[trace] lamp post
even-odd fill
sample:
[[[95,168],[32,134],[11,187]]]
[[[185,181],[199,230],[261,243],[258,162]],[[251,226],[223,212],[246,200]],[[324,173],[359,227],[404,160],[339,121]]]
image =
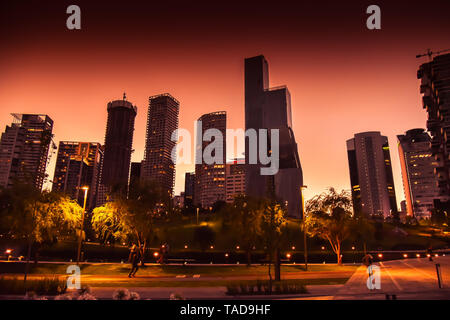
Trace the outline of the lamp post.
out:
[[[302,204],[302,217],[303,221],[304,247],[304,251],[305,267],[305,271],[309,270],[308,269],[308,261],[307,242],[306,228],[305,217],[305,205],[303,193],[303,189],[305,189],[308,187],[304,185],[300,187],[301,196]]]
[[[86,207],[87,193],[89,189],[89,187],[85,186],[80,189],[84,190],[84,197],[82,213],[81,224],[79,237],[78,241],[77,260],[77,265],[79,264],[81,251],[82,239],[82,235],[84,227],[85,211]]]

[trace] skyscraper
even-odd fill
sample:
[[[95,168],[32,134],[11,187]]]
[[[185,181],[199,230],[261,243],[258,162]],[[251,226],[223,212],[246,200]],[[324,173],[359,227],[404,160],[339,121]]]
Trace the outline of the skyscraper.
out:
[[[399,142],[398,146],[401,166],[402,177],[406,203],[407,215],[419,218],[430,218],[434,200],[439,198],[439,191],[437,183],[437,178],[434,173],[437,163],[431,153],[431,139],[428,133],[424,132],[424,129],[413,129],[407,131],[405,135],[398,135],[397,137]]]
[[[302,170],[296,141],[292,128],[291,101],[289,92],[286,86],[271,88],[269,86],[268,64],[263,55],[245,59],[245,122],[246,130],[251,129],[279,129],[279,171],[274,176],[260,175],[261,164],[249,164],[249,140],[246,139],[246,193],[251,196],[262,197],[274,196],[282,201],[287,207],[289,216],[300,217],[302,212],[301,189],[303,182]]]
[[[141,173],[142,162],[133,162],[131,163],[130,176],[129,182],[130,188],[133,184],[134,185],[140,181],[140,177]]]
[[[103,150],[100,144],[95,142],[86,142],[60,141],[58,151],[53,182],[53,190],[66,193],[72,198],[76,200],[83,206],[83,192],[79,190],[84,186],[89,186],[87,201],[87,207],[88,211],[95,207],[97,195],[101,166],[103,155]]]
[[[184,204],[185,207],[189,207],[193,206],[194,197],[195,181],[195,173],[193,172],[186,172],[185,175]]]
[[[164,192],[167,192],[170,198],[172,197],[175,177],[175,165],[172,160],[171,155],[172,151],[175,146],[176,142],[171,139],[174,131],[178,129],[179,102],[169,94],[163,94],[157,95],[149,98],[149,104],[147,121],[146,142],[144,159],[142,163],[141,175],[141,179],[145,181],[154,181],[161,187]]]
[[[105,146],[104,159],[102,169],[101,183],[106,186],[111,186],[120,185],[124,187],[128,184],[132,147],[134,128],[134,123],[137,112],[137,107],[132,105],[132,103],[126,100],[126,95],[124,94],[123,100],[116,100],[108,103],[107,107],[108,113],[105,141]]]
[[[397,211],[397,207],[390,155],[390,151],[387,137],[380,134],[380,132],[364,132],[355,134],[354,138],[347,140],[347,149],[349,165],[353,204],[355,214],[361,214],[388,217],[393,213]]]
[[[1,137],[0,146],[0,186],[6,187],[10,187],[15,179],[16,180],[27,183],[32,183],[37,189],[41,190],[44,182],[50,146],[52,142],[52,137],[53,121],[48,115],[38,114],[12,114],[13,118],[13,123],[7,127]]]
[[[226,202],[231,203],[233,202],[235,197],[239,195],[245,195],[245,159],[236,159],[226,164]]]
[[[210,208],[217,201],[225,201],[225,174],[226,152],[226,111],[220,111],[202,115],[197,121],[201,121],[202,130],[197,133],[202,135],[209,129],[216,129],[220,131],[223,137],[222,142],[218,147],[216,151],[220,153],[221,151],[220,163],[207,164],[203,159],[196,159],[195,172],[195,181],[194,204],[202,207],[203,208]],[[198,145],[195,147],[203,153],[210,142],[208,141],[202,141],[201,147]]]
[[[421,79],[420,92],[422,95],[422,104],[428,115],[427,128],[431,135],[431,151],[434,158],[437,163],[435,170],[440,198],[435,205],[437,207],[442,207],[446,210],[450,209],[450,131],[450,54],[438,55],[431,61],[421,65],[417,73],[418,79]]]

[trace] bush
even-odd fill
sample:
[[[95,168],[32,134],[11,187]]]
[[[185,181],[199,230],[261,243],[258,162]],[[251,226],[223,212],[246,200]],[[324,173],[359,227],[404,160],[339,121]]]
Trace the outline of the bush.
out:
[[[67,289],[67,282],[64,280],[57,277],[47,277],[42,279],[34,280],[27,280],[26,285],[22,278],[10,278],[0,277],[0,294],[25,294],[27,290],[28,292],[32,292],[38,295],[57,295],[64,294]]]
[[[239,295],[258,295],[281,294],[295,294],[308,293],[304,285],[300,283],[289,281],[273,282],[272,293],[270,289],[269,281],[258,280],[255,282],[249,281],[237,283],[231,283],[227,285],[227,289],[226,294],[234,296]]]

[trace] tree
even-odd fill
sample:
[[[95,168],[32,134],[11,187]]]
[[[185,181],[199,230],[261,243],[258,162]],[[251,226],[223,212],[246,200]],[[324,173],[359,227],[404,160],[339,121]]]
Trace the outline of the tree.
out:
[[[283,207],[275,201],[266,201],[263,207],[262,214],[262,221],[261,225],[262,229],[262,236],[265,241],[269,259],[268,264],[268,270],[270,286],[270,290],[272,285],[271,266],[272,262],[274,262],[275,270],[275,281],[280,281],[281,279],[280,269],[279,250],[282,239],[283,229],[286,223],[286,213]]]
[[[199,226],[201,227],[197,227],[194,231],[193,237],[193,241],[199,245],[202,251],[205,251],[208,247],[212,245],[215,239],[215,233],[213,229],[211,227],[207,226]]]
[[[251,251],[262,232],[262,209],[261,202],[254,198],[242,195],[236,197],[230,209],[230,213],[228,217],[233,231],[237,236],[240,246],[245,250],[247,258],[247,266],[251,266]]]
[[[45,242],[55,242],[59,236],[70,234],[80,225],[81,221],[82,208],[73,200],[62,194],[47,191],[41,192],[31,185],[15,182],[11,188],[2,189],[0,192],[1,214],[1,223],[7,231],[7,234],[12,235],[18,238],[26,239],[28,243],[27,262],[24,279],[26,281],[28,266],[31,254],[31,249],[34,244],[36,247]]]
[[[116,240],[127,240],[136,242],[142,251],[142,264],[144,264],[146,251],[155,233],[155,221],[164,219],[168,213],[167,209],[169,205],[168,196],[164,194],[159,186],[152,182],[134,183],[126,197],[122,191],[112,195],[112,201],[104,206],[94,209],[92,219],[93,228],[99,238],[111,237]]]
[[[330,187],[327,192],[316,196],[307,202],[306,207],[305,227],[308,234],[312,237],[318,237],[329,242],[333,251],[337,256],[337,262],[340,266],[342,262],[341,250],[343,241],[350,237],[354,221],[352,218],[352,202],[350,194],[344,190],[337,194],[335,189]]]

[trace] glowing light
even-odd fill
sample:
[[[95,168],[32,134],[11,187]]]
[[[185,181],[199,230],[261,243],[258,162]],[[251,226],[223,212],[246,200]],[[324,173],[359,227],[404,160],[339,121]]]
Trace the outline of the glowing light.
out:
[[[211,244],[210,249],[214,249],[214,246],[212,245]]]
[[[225,253],[225,257],[228,257],[230,255],[227,253]]]
[[[236,249],[238,249],[239,251],[240,247],[239,244],[238,246],[237,244]]]
[[[323,246],[320,248],[323,250],[325,250],[325,247]]]
[[[159,253],[157,252],[155,252],[153,253],[154,257],[158,257],[159,255]]]
[[[355,248],[356,247],[352,246],[352,250],[355,250]]]
[[[427,254],[427,257],[431,257],[431,255],[429,254]]]
[[[188,247],[188,245],[185,245],[184,248],[187,249]]]
[[[415,254],[417,255],[415,256],[419,258],[420,256],[420,254]]]
[[[292,250],[295,250],[297,248],[294,246],[292,246]]]
[[[289,253],[287,253],[286,256],[289,260],[291,258],[291,254]]]
[[[403,257],[406,258],[409,256],[407,254],[403,254]]]
[[[379,253],[378,256],[380,258],[384,257],[383,256],[383,254]]]
[[[438,257],[440,255],[436,254],[435,253],[435,257]]]
[[[13,249],[8,249],[4,252],[7,254],[11,254],[12,250]]]

